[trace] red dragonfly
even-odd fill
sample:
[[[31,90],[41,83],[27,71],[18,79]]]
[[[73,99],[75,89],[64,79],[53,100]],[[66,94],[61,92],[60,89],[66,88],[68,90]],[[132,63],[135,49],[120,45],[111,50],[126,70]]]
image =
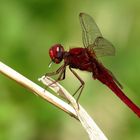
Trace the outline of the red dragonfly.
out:
[[[121,84],[118,81],[112,73],[111,71],[104,67],[102,63],[98,61],[97,57],[101,56],[105,56],[114,55],[115,53],[115,49],[111,43],[103,37],[97,25],[92,17],[85,13],[80,13],[79,16],[81,26],[82,30],[82,39],[84,47],[85,48],[72,48],[68,51],[65,51],[62,45],[60,44],[56,44],[51,47],[49,51],[49,54],[52,61],[53,62],[57,64],[64,60],[64,62],[62,66],[57,70],[56,71],[51,73],[47,73],[46,76],[51,76],[59,74],[59,75],[56,81],[60,81],[65,79],[65,77],[66,67],[69,66],[70,71],[77,77],[81,84],[74,94],[75,95],[79,90],[79,94],[77,98],[77,103],[84,87],[84,82],[73,69],[73,68],[82,70],[83,71],[87,71],[92,73],[92,75],[93,79],[97,79],[102,83],[104,84],[116,94],[139,118],[140,116],[140,108],[136,105],[123,93]]]

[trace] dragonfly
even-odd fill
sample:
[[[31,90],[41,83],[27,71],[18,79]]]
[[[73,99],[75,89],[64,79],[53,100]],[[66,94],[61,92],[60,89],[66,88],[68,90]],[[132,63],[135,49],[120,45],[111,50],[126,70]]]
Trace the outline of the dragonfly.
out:
[[[90,72],[92,75],[93,79],[97,79],[98,80],[103,84],[105,85],[115,93],[121,100],[123,102],[139,117],[140,117],[140,108],[135,104],[126,96],[122,90],[122,86],[111,71],[106,68],[99,60],[98,58],[102,56],[111,56],[115,55],[115,49],[111,42],[110,42],[102,36],[102,34],[94,20],[91,16],[85,13],[80,13],[79,16],[82,32],[82,36],[83,46],[85,47],[80,47],[70,48],[69,51],[64,50],[64,47],[60,44],[56,44],[52,46],[49,50],[49,55],[51,59],[51,65],[53,61],[56,65],[63,61],[63,65],[62,65],[54,72],[48,73],[47,72],[45,76],[49,76],[58,75],[58,77],[56,80],[57,82],[65,79],[66,68],[69,67],[70,71],[75,75],[80,82],[81,83],[80,85],[73,95],[73,96],[78,92],[80,93],[79,94],[77,98],[77,104],[79,99],[85,84],[85,83],[80,77],[74,70],[74,69],[78,69],[84,71]]]

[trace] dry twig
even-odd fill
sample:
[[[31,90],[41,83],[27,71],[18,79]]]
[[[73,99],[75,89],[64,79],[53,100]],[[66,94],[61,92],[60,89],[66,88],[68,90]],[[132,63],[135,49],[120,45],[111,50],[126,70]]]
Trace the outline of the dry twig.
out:
[[[77,119],[80,120],[81,123],[89,135],[90,140],[107,140],[106,136],[103,133],[96,124],[82,107],[79,104],[79,109],[75,100],[60,84],[56,83],[49,87],[52,89],[57,93],[64,96],[65,98],[69,100],[72,106],[71,106],[63,101],[42,88],[28,79],[11,68],[1,62],[0,63],[0,73],[1,73],[12,79],[18,83],[19,84],[23,86],[27,89],[40,96],[49,102],[67,113]],[[54,81],[51,78],[43,76],[40,80],[46,85],[48,85]]]

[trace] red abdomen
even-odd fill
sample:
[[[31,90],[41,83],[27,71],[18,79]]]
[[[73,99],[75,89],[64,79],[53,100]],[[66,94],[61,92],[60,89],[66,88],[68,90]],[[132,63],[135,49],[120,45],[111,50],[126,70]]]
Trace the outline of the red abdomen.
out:
[[[140,108],[129,99],[123,92],[117,84],[116,82],[116,78],[115,80],[106,68],[105,68],[101,65],[98,66],[102,68],[99,69],[99,76],[98,74],[96,78],[111,89],[127,106],[139,117],[140,117]]]

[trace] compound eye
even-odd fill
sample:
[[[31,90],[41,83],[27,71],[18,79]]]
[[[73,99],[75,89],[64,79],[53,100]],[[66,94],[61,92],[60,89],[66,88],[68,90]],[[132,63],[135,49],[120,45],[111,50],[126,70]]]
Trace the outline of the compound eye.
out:
[[[57,48],[57,58],[61,58],[63,53],[63,52],[62,48],[58,47]]]
[[[60,63],[62,61],[63,57],[63,55],[64,51],[63,46],[59,45],[61,44],[57,44],[53,46],[52,46],[49,51],[49,54],[53,62],[58,63]]]

